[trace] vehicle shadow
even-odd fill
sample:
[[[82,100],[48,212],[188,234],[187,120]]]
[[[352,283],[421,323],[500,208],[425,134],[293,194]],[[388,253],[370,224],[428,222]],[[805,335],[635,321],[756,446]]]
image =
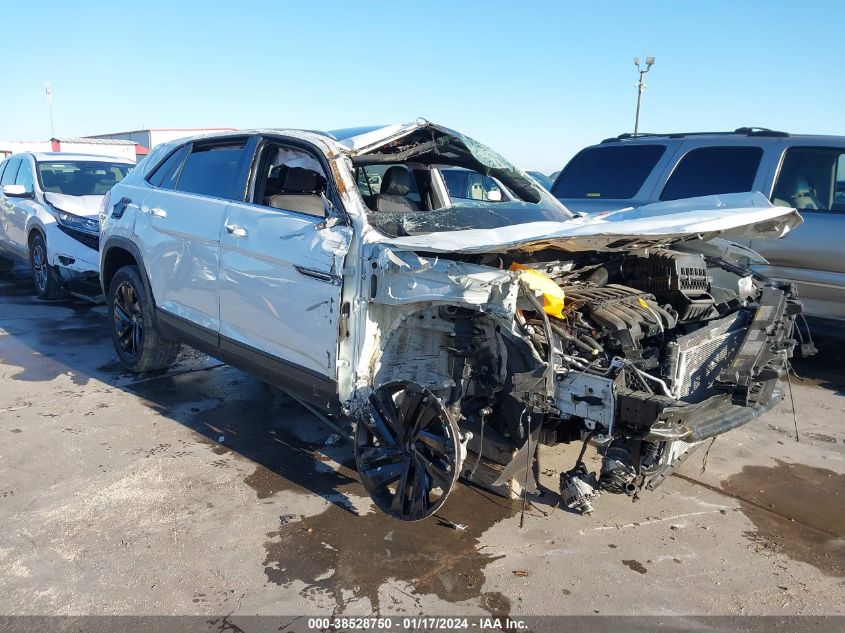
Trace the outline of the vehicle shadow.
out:
[[[806,358],[794,358],[792,364],[800,380],[810,381],[823,388],[833,391],[838,395],[845,396],[845,338],[835,338],[828,336],[816,336],[814,341],[818,351],[816,355]]]
[[[336,442],[336,431],[287,396],[243,373],[184,346],[175,365],[163,373],[135,376],[117,361],[112,344],[105,308],[74,300],[43,302],[37,299],[27,270],[15,269],[12,273],[0,274],[0,362],[10,367],[2,381],[44,382],[67,376],[79,387],[95,380],[138,397],[144,406],[198,434],[198,441],[208,445],[217,455],[234,452],[257,464],[255,471],[244,480],[263,499],[281,490],[308,491],[345,510],[355,513],[355,505],[349,495],[360,497],[366,494],[356,480],[352,449],[348,442]]]

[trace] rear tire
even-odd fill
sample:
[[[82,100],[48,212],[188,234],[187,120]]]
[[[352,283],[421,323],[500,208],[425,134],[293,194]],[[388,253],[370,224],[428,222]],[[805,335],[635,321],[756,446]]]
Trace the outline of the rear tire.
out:
[[[46,242],[40,233],[36,233],[30,241],[29,258],[33,273],[33,281],[36,289],[36,293],[39,298],[45,300],[55,300],[62,299],[68,296],[67,291],[48,262]]]
[[[108,302],[113,342],[116,351],[120,359],[127,368],[134,372],[139,373],[166,369],[175,361],[180,349],[181,343],[164,338],[157,329],[152,302],[147,294],[137,266],[124,266],[117,271],[111,281],[108,292]]]

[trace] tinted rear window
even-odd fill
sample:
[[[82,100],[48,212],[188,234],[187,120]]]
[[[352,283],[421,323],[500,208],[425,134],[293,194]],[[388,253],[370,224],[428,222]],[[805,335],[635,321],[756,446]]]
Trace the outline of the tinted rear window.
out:
[[[552,188],[552,192],[556,197],[582,199],[593,198],[628,199],[635,196],[651,172],[666,150],[666,145],[650,144],[646,145],[595,147],[582,150],[564,168]]]
[[[721,146],[695,149],[687,153],[679,163],[666,184],[660,196],[661,201],[709,195],[751,191],[763,152],[761,147],[735,146]]]
[[[228,199],[242,199],[242,195],[236,195],[242,159],[244,154],[243,142],[235,145],[194,146],[181,168],[176,189],[181,191]]]
[[[170,189],[174,189],[178,178],[180,168],[184,160],[186,154],[190,146],[186,145],[172,153],[147,179],[150,184],[157,187],[162,187]]]

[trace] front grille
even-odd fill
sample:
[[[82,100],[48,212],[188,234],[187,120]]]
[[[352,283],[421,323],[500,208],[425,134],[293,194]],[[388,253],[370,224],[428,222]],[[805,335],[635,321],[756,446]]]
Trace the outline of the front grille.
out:
[[[63,232],[84,245],[96,251],[99,251],[99,235],[95,235],[67,227],[60,224],[57,226]]]
[[[667,346],[667,357],[670,382],[674,396],[689,402],[698,402],[716,393],[714,384],[720,371],[732,361],[741,346],[745,336],[749,317],[747,311],[741,310],[733,314],[715,321],[693,333],[678,338]]]

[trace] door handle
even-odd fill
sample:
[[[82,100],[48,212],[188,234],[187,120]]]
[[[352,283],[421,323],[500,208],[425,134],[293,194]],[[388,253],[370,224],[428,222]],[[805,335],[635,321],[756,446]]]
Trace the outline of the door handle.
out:
[[[240,238],[246,237],[247,233],[246,229],[237,225],[230,224],[226,224],[225,228],[227,232],[235,237]]]
[[[167,213],[165,210],[155,207],[157,208],[151,208],[149,211],[152,216],[160,218],[164,218],[167,217]]]

